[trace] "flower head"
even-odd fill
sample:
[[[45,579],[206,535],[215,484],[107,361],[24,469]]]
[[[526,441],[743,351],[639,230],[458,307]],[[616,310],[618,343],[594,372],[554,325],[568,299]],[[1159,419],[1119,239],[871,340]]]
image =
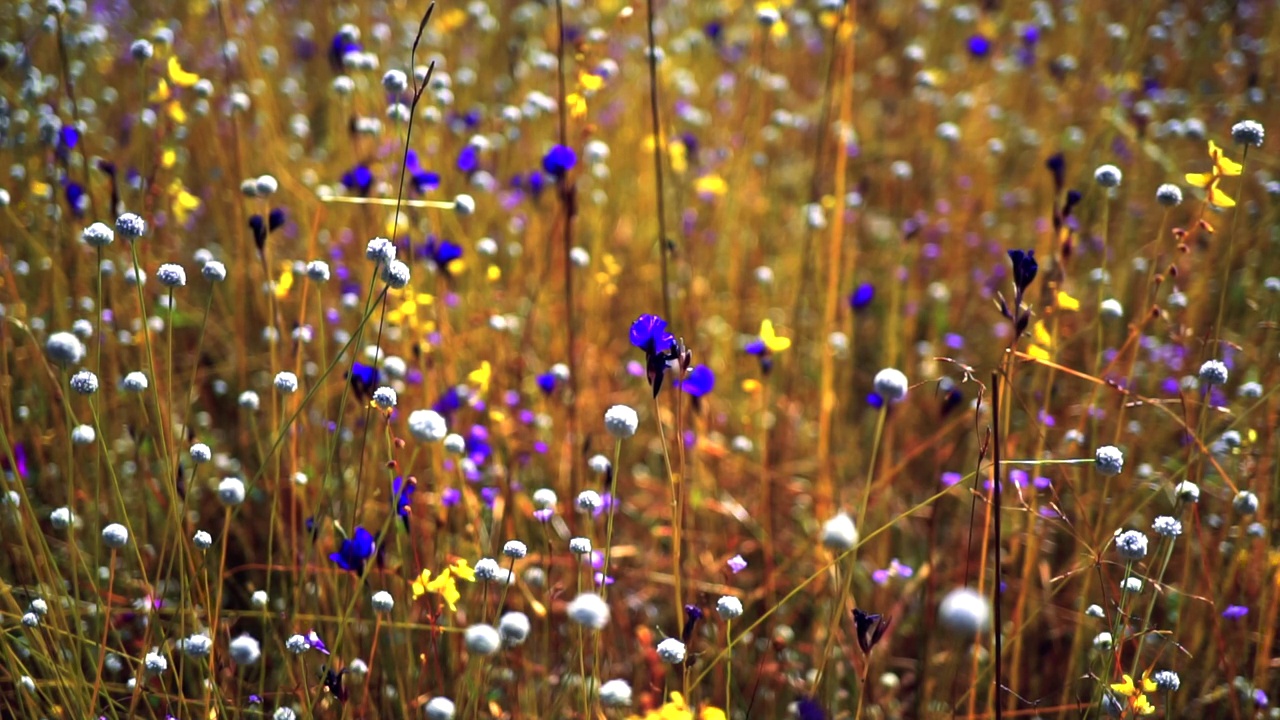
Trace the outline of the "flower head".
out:
[[[1243,170],[1243,166],[1227,158],[1223,150],[1210,140],[1208,144],[1209,155],[1214,164],[1209,172],[1201,173],[1191,173],[1184,175],[1187,182],[1194,186],[1207,189],[1209,203],[1220,208],[1227,208],[1234,207],[1236,202],[1223,191],[1219,189],[1220,182],[1223,177],[1240,175]]]
[[[954,589],[945,596],[938,608],[938,615],[942,625],[952,632],[962,635],[974,635],[987,629],[990,621],[991,608],[987,598],[976,591],[966,587]]]
[[[1118,552],[1125,561],[1135,561],[1143,559],[1147,555],[1148,545],[1148,537],[1138,530],[1130,530],[1117,534],[1115,543]]]
[[[375,540],[372,534],[362,527],[357,527],[352,537],[342,540],[339,551],[330,554],[329,558],[341,568],[359,574],[363,572],[365,562],[373,556],[376,548]]]
[[[1248,146],[1261,147],[1265,136],[1264,126],[1256,121],[1252,120],[1244,120],[1233,125],[1231,129],[1231,135],[1234,141],[1241,145]]]
[[[610,621],[610,609],[606,601],[594,592],[580,594],[568,604],[567,611],[569,619],[576,624],[595,630],[602,630]]]
[[[549,150],[542,160],[542,166],[545,172],[556,177],[563,177],[576,165],[577,157],[573,149],[566,146],[557,144]]]

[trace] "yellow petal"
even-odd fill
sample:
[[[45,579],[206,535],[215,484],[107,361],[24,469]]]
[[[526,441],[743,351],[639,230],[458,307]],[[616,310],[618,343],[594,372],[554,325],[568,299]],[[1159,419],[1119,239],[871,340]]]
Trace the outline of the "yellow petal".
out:
[[[1185,178],[1188,183],[1196,187],[1206,187],[1213,181],[1213,174],[1209,172],[1204,173],[1189,173],[1185,175]]]
[[[1050,359],[1050,355],[1048,351],[1037,345],[1028,346],[1027,355],[1033,359],[1046,361]]]
[[[476,581],[474,569],[470,568],[466,560],[460,558],[449,568],[451,573],[462,579],[472,582]]]
[[[581,88],[584,93],[592,93],[599,90],[604,85],[604,78],[598,75],[586,72],[580,72],[578,80]]]
[[[1211,140],[1209,142],[1209,153],[1221,175],[1234,176],[1241,174],[1243,166],[1227,158],[1224,151],[1220,148]]]
[[[162,168],[169,169],[175,165],[177,157],[176,151],[171,148],[166,148],[162,155],[161,162]]]
[[[1127,674],[1123,674],[1123,682],[1110,684],[1112,690],[1127,697],[1132,697],[1137,693],[1132,677]]]
[[[780,352],[789,348],[791,344],[790,338],[781,337],[777,335],[770,320],[764,319],[761,324],[760,339],[771,352]]]
[[[1033,338],[1035,342],[1046,347],[1052,345],[1052,338],[1043,321],[1036,322],[1033,328]]]
[[[727,182],[718,175],[713,174],[698,178],[695,182],[695,190],[698,195],[704,197],[720,197],[726,194],[727,190]]]
[[[1158,688],[1157,684],[1149,677],[1148,673],[1144,672],[1142,679],[1142,687],[1144,692],[1151,693],[1155,692]]]
[[[1229,196],[1215,185],[1212,185],[1209,190],[1208,201],[1213,205],[1222,208],[1228,208],[1235,207],[1236,201]]]
[[[481,394],[487,393],[492,373],[491,365],[488,361],[484,361],[479,368],[471,372],[468,376],[469,381],[479,386]]]
[[[181,104],[175,100],[167,104],[167,111],[170,118],[177,124],[181,125],[186,123],[188,116]]]
[[[1148,715],[1152,715],[1155,711],[1155,707],[1150,703],[1145,695],[1138,695],[1133,703],[1133,707],[1137,714],[1145,716]]]
[[[1057,305],[1061,310],[1068,311],[1075,311],[1079,309],[1080,305],[1079,301],[1063,291],[1057,292]]]
[[[168,84],[165,80],[161,79],[155,89],[148,98],[148,102],[157,103],[165,102],[170,99],[171,95]]]
[[[194,86],[200,79],[198,75],[184,70],[176,56],[170,56],[168,62],[168,75],[170,80],[177,86],[187,88]]]
[[[428,569],[423,569],[419,577],[411,582],[411,591],[413,599],[416,600],[429,592],[428,586],[431,580],[432,572]]]

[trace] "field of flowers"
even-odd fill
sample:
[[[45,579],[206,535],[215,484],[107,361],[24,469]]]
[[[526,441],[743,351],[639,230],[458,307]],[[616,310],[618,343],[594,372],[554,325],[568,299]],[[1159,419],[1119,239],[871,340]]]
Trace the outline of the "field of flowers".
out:
[[[0,311],[0,718],[728,720],[732,719],[1280,718],[1280,555],[1270,508],[1280,495],[1280,171],[1263,129],[1280,121],[1280,8],[1270,1],[632,0],[13,0],[0,9]]]

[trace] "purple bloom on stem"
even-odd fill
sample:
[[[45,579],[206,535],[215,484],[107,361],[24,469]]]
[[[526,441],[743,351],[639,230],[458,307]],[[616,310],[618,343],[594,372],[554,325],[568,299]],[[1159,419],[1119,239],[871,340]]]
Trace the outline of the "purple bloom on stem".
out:
[[[944,487],[951,487],[961,482],[963,478],[960,473],[952,471],[942,473],[941,482]]]
[[[573,168],[577,161],[576,153],[569,147],[557,144],[542,158],[542,166],[545,172],[556,177],[562,177]]]
[[[342,541],[339,551],[330,554],[329,558],[341,568],[358,574],[363,571],[365,562],[375,553],[375,540],[371,533],[362,527],[357,527],[352,537]]]
[[[748,563],[741,555],[736,555],[727,561],[727,565],[733,574],[737,574],[747,567]]]
[[[452,507],[458,505],[461,500],[461,492],[455,488],[446,488],[441,494],[441,503],[446,507]]]
[[[695,398],[700,398],[706,395],[715,387],[715,376],[713,371],[705,365],[700,364],[692,368],[680,385],[682,390]]]
[[[968,39],[967,44],[967,48],[970,54],[976,58],[984,58],[989,55],[992,47],[992,43],[990,39],[980,34],[975,34]]]
[[[393,495],[395,508],[406,529],[409,529],[410,514],[413,495],[417,487],[416,481],[412,480],[406,481],[398,475],[393,482]]]
[[[857,312],[867,308],[873,300],[875,295],[875,287],[870,283],[863,283],[857,287],[848,299],[851,309]]]
[[[1236,605],[1230,605],[1222,612],[1222,617],[1231,620],[1238,620],[1243,618],[1249,614],[1249,610],[1246,606]]]
[[[534,518],[540,522],[547,523],[554,514],[554,509],[550,508],[544,508],[533,511]]]
[[[459,155],[457,162],[458,169],[465,174],[469,175],[477,170],[479,163],[479,153],[478,148],[474,145],[468,144]]]
[[[341,181],[343,186],[357,193],[362,196],[367,196],[371,192],[374,181],[373,175],[370,169],[365,165],[361,164],[354,167],[342,176]]]
[[[325,644],[313,628],[309,633],[307,638],[311,648],[328,656],[330,653]]]
[[[549,394],[553,392],[557,384],[556,376],[550,372],[539,374],[536,378],[537,385],[544,394]]]
[[[629,333],[630,342],[648,355],[664,354],[674,348],[675,337],[667,330],[667,322],[659,316],[650,314],[642,314],[632,323]]]

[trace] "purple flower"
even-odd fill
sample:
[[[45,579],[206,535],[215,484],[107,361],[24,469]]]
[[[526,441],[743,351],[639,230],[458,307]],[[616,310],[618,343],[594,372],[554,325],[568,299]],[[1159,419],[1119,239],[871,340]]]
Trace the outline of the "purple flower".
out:
[[[398,475],[393,482],[393,499],[395,510],[402,520],[407,531],[409,527],[412,499],[417,486],[416,481],[411,479],[406,481]]]
[[[740,555],[735,555],[726,562],[732,574],[736,574],[740,572],[748,566],[747,561]]]
[[[706,395],[715,387],[715,376],[713,371],[705,365],[699,364],[692,368],[686,377],[680,384],[682,390],[695,398],[700,398]]]
[[[479,149],[474,145],[468,144],[459,155],[457,162],[458,169],[463,173],[469,175],[473,173],[478,169],[479,163]]]
[[[534,518],[540,522],[545,523],[549,521],[554,514],[554,508],[543,508],[534,511],[533,514]]]
[[[1222,613],[1223,618],[1231,620],[1238,620],[1243,618],[1248,615],[1249,610],[1246,606],[1236,605],[1229,605]]]
[[[576,153],[569,147],[557,144],[551,148],[542,160],[542,166],[545,172],[558,178],[568,173],[574,166],[577,160]]]
[[[981,34],[975,34],[968,39],[967,44],[967,48],[970,54],[976,58],[984,58],[989,55],[992,47],[992,41],[988,38]]]
[[[646,376],[656,398],[661,387],[665,371],[670,361],[675,360],[677,355],[676,343],[673,334],[667,331],[667,322],[659,316],[650,314],[642,314],[632,323],[629,333],[629,339],[634,346],[646,353]]]
[[[362,164],[354,167],[342,176],[341,181],[343,186],[357,193],[362,196],[367,196],[371,192],[374,181],[374,177],[368,166]]]
[[[329,555],[330,559],[343,569],[359,574],[363,572],[365,563],[375,552],[375,540],[371,533],[362,527],[357,527],[352,537],[342,541],[339,551]]]
[[[541,391],[545,394],[551,394],[555,389],[557,382],[556,376],[550,372],[539,374],[536,378],[536,382]]]
[[[870,283],[863,283],[857,287],[848,299],[849,304],[852,310],[856,312],[866,309],[872,302],[875,296],[875,287]]]
[[[951,487],[961,482],[963,478],[960,473],[952,471],[942,473],[941,482],[944,487]]]
[[[310,644],[311,648],[326,655],[330,654],[329,650],[316,631],[312,628],[307,637],[308,643]]]
[[[446,488],[441,494],[441,503],[446,507],[453,507],[459,504],[461,500],[461,492],[455,488]]]

